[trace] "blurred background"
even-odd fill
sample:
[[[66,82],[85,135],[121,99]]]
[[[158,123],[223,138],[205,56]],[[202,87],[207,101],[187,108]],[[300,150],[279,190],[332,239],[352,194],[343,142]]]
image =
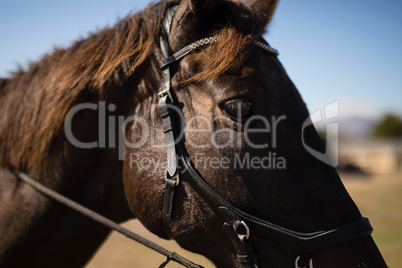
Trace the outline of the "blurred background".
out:
[[[402,41],[402,1],[394,0],[377,1],[371,0],[327,1],[311,0],[301,1],[281,0],[265,37],[271,45],[280,51],[279,58],[305,100],[311,113],[325,108],[330,103],[337,102],[339,115],[329,122],[337,124],[339,132],[339,170],[342,180],[363,214],[371,219],[375,230],[374,237],[389,266],[396,267],[402,262],[402,137],[402,54],[400,50]],[[25,69],[30,61],[36,61],[55,47],[67,47],[75,40],[86,37],[89,33],[113,24],[130,13],[134,13],[146,7],[150,0],[74,0],[64,1],[36,0],[2,0],[0,6],[0,77],[9,77],[11,72],[20,68]],[[164,260],[160,257],[154,257],[151,253],[114,233],[87,267],[154,267]],[[143,229],[138,222],[133,221],[125,224],[132,229],[141,229],[145,235],[158,240]],[[316,125],[325,140],[327,122],[324,120]],[[213,267],[202,259],[203,264],[207,267]],[[163,240],[164,245],[175,244]]]

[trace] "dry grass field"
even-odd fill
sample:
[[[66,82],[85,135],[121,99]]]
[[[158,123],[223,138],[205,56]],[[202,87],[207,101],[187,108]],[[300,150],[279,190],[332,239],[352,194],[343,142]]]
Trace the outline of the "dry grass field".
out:
[[[402,259],[402,173],[391,175],[382,175],[368,176],[348,174],[341,174],[344,183],[352,197],[359,207],[363,215],[369,218],[374,228],[373,236],[387,263],[390,268],[397,268],[401,267]],[[165,258],[137,244],[114,232],[99,250],[87,267],[90,268],[112,268],[141,267],[139,268],[158,267],[165,259]],[[201,256],[187,252],[179,248],[176,243],[169,241],[159,239],[151,234],[136,221],[131,221],[124,224],[128,228],[139,233],[152,240],[191,259],[194,262],[201,264],[205,267],[214,267],[210,262]],[[167,266],[173,268],[182,266],[172,263]]]

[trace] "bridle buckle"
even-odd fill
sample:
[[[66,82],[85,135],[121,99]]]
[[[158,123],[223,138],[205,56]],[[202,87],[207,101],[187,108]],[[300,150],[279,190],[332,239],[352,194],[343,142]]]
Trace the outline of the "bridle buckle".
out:
[[[175,186],[178,186],[180,183],[180,178],[178,172],[176,172],[172,177],[169,173],[168,169],[166,169],[165,177],[165,181],[168,182],[169,180],[171,181],[175,181]]]
[[[235,225],[235,232],[236,232],[238,236],[242,236],[247,240],[249,239],[250,235],[250,230],[247,224],[243,221],[239,221],[238,224]]]
[[[169,88],[165,88],[167,89],[164,89],[157,93],[158,98],[160,99],[166,96],[168,96],[168,97],[173,104],[173,98]]]
[[[303,267],[299,266],[299,262],[301,258],[301,255],[300,255],[296,258],[295,263],[295,268],[313,268],[313,259],[309,257],[309,267],[301,266]]]

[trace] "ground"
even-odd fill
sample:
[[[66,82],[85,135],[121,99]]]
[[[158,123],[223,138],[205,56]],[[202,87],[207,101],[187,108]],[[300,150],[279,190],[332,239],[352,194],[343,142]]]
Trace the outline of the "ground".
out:
[[[397,174],[389,175],[368,175],[340,173],[341,177],[350,194],[358,206],[361,212],[364,216],[369,218],[374,228],[373,237],[390,268],[399,268],[398,264],[402,263],[402,172]],[[118,268],[139,267],[144,268],[153,267],[158,267],[166,258],[132,241],[117,233],[113,233],[99,250],[87,267],[90,268],[108,268],[113,267]],[[171,241],[162,240],[151,234],[137,221],[131,221],[124,224],[124,226],[156,242],[169,249],[185,256],[194,262],[202,265],[207,268],[214,267],[211,262],[201,256],[184,251],[175,243]],[[168,268],[183,267],[176,264],[168,264]]]

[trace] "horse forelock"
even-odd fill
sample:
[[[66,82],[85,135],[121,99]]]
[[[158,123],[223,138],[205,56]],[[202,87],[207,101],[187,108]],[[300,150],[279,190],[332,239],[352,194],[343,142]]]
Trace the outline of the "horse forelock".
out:
[[[197,68],[196,72],[192,74],[192,77],[187,78],[185,82],[198,82],[207,79],[215,79],[225,74],[230,74],[240,72],[243,64],[248,56],[248,52],[253,46],[253,41],[264,33],[266,24],[265,20],[241,2],[228,0],[229,1],[222,1],[217,11],[214,13],[213,17],[195,19],[195,25],[189,26],[185,25],[194,23],[193,15],[191,10],[186,10],[187,13],[181,15],[181,20],[177,21],[175,26],[180,29],[177,37],[170,37],[170,40],[175,40],[177,44],[173,44],[174,47],[181,48],[200,39],[207,37],[218,37],[219,41],[211,44],[207,48],[202,48],[196,64]]]

